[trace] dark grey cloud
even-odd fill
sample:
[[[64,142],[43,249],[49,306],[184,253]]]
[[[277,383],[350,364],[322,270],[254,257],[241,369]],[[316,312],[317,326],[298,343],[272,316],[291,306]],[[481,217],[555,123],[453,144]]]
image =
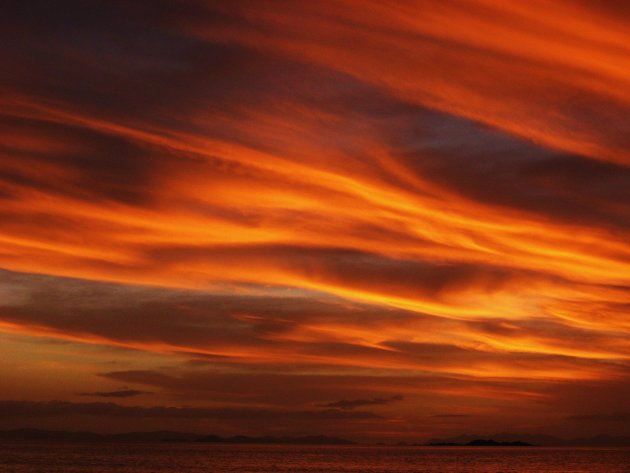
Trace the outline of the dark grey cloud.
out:
[[[202,292],[160,289],[9,272],[3,270],[0,291],[13,295],[0,301],[0,318],[6,321],[50,327],[71,333],[94,334],[113,340],[132,342],[159,341],[183,347],[181,353],[186,351],[184,347],[219,348],[225,346],[247,346],[273,347],[281,343],[268,337],[291,331],[305,321],[317,322],[374,323],[389,317],[406,317],[406,311],[381,309],[363,304],[353,304],[307,291],[291,291],[286,288],[246,287],[237,294],[215,294]],[[243,319],[242,314],[252,316]]]
[[[334,408],[345,410],[351,410],[365,406],[372,406],[389,404],[403,400],[403,396],[399,395],[396,395],[386,398],[359,399],[351,400],[344,400],[336,401],[319,405],[319,407]]]
[[[630,179],[630,166],[595,160],[588,156],[558,152],[455,116],[435,113],[419,116],[417,120],[406,120],[403,126],[389,135],[398,159],[407,166],[409,172],[438,183],[474,201],[529,213],[562,222],[627,229],[630,225],[630,216],[624,207],[615,203],[629,199]]]
[[[180,352],[197,347],[217,348],[236,345],[274,348],[284,343],[272,338],[299,328],[304,323],[377,325],[397,321],[419,323],[432,317],[397,309],[389,309],[357,303],[349,304],[345,301],[307,291],[290,291],[285,288],[253,287],[238,294],[211,294],[198,291],[169,290],[4,272],[3,282],[14,294],[17,290],[21,295],[19,301],[0,302],[1,318],[9,322],[45,326],[73,333],[92,334],[124,342],[144,342],[159,341],[183,347]],[[296,265],[308,272],[310,267],[317,267],[351,286],[378,289],[379,284],[387,284],[391,290],[410,297],[423,294],[427,297],[437,297],[478,283],[489,290],[508,282],[515,276],[499,268],[467,265],[436,265],[387,259],[355,251],[277,246],[261,248],[227,248],[203,251],[181,248],[160,259],[212,257],[215,263],[225,257],[227,265],[235,258],[246,260],[257,254],[278,264]],[[376,353],[378,349],[334,342],[327,345],[335,354]],[[303,343],[306,352],[324,352],[326,343]],[[298,347],[295,342],[285,341],[286,346]],[[57,307],[65,307],[61,313]]]
[[[139,396],[147,394],[153,394],[148,391],[133,390],[129,389],[123,389],[125,390],[105,391],[87,392],[79,393],[79,395],[84,396],[94,397],[115,398],[126,398]]]
[[[180,407],[158,406],[147,407],[135,406],[125,406],[113,403],[78,403],[62,401],[30,401],[2,400],[0,404],[0,418],[31,418],[69,416],[97,416],[127,418],[200,419],[227,420],[242,420],[293,421],[322,420],[327,421],[344,420],[376,419],[380,417],[372,412],[356,411],[349,412],[334,409],[311,411],[272,410],[264,409],[242,409],[226,407],[209,408],[201,407]]]
[[[164,370],[141,370],[113,371],[101,373],[100,377],[118,382],[149,387],[174,396],[212,400],[216,402],[280,406],[308,407],[319,404],[320,399],[339,395],[356,396],[367,392],[375,399],[382,398],[390,402],[396,402],[391,397],[382,395],[383,388],[370,386],[372,378],[368,376],[360,376],[355,373],[343,376],[317,373],[316,367],[310,373],[297,366],[293,368],[285,366],[274,368],[268,365],[264,368],[252,366],[237,373],[227,373],[216,368],[184,368]],[[387,378],[395,386],[400,386],[401,380]],[[343,406],[329,405],[318,406],[337,409]]]
[[[168,246],[147,248],[146,252],[147,258],[167,264],[185,261],[207,261],[216,264],[236,264],[254,259],[264,271],[265,267],[282,267],[299,275],[317,272],[323,280],[330,279],[341,282],[351,287],[374,291],[384,287],[393,294],[410,297],[422,296],[431,298],[470,287],[477,287],[479,291],[492,292],[514,281],[528,278],[547,277],[525,270],[519,270],[486,264],[452,263],[398,259],[346,248],[271,244],[267,245],[246,245],[214,247]],[[422,239],[417,244],[422,245]]]

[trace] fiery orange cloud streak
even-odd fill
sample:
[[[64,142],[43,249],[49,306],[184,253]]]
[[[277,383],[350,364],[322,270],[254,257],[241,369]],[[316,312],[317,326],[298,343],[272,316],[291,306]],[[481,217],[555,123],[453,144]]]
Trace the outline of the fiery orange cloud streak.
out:
[[[293,363],[297,362],[307,364],[324,364],[332,367],[341,366],[361,368],[405,370],[412,373],[430,370],[436,373],[467,376],[479,378],[524,378],[546,380],[579,379],[590,380],[605,379],[615,375],[616,370],[605,371],[600,367],[576,366],[569,362],[546,362],[543,367],[521,365],[517,372],[510,366],[511,362],[501,361],[497,358],[490,361],[478,361],[464,365],[446,362],[436,364],[436,360],[419,361],[407,356],[396,356],[396,352],[390,352],[393,356],[374,355],[365,357],[355,357],[350,360],[325,354],[299,354],[283,349],[273,351],[261,349],[248,350],[241,347],[227,347],[210,350],[202,348],[176,346],[157,342],[125,342],[87,334],[60,331],[43,326],[31,326],[2,322],[0,326],[0,331],[35,337],[47,337],[81,343],[105,345],[165,354],[192,356],[218,356],[227,357],[231,362],[255,364],[282,363],[290,359]]]
[[[278,1],[265,3],[245,2],[243,10],[209,4],[209,8],[247,19],[241,24],[209,29],[191,18],[186,25],[192,32],[216,40],[239,41],[252,46],[280,51],[326,65],[387,88],[408,100],[473,119],[549,146],[602,159],[629,164],[628,143],[623,136],[615,137],[603,122],[594,119],[587,122],[574,118],[572,97],[579,95],[590,113],[603,115],[627,113],[629,102],[629,37],[625,18],[602,13],[595,4],[587,6],[570,1],[532,2],[523,0],[509,3],[484,0],[436,2],[417,0],[404,0],[393,2],[367,1],[358,10],[351,0],[318,3]]]
[[[330,222],[338,221],[346,227],[349,220],[358,220],[357,224],[375,223],[379,226],[401,225],[411,238],[407,245],[372,242],[362,245],[365,237],[340,234],[333,244],[369,250],[396,255],[448,259],[449,253],[465,260],[493,262],[505,261],[505,252],[520,266],[558,271],[562,276],[579,274],[597,281],[603,277],[612,281],[624,281],[630,267],[617,259],[630,253],[624,238],[612,239],[598,229],[582,228],[534,220],[535,216],[515,215],[465,200],[446,189],[441,189],[426,181],[419,183],[423,191],[435,194],[428,199],[386,186],[374,176],[346,176],[333,169],[323,169],[294,162],[291,156],[275,156],[227,143],[222,143],[192,136],[164,138],[169,132],[154,134],[119,125],[77,117],[69,123],[86,125],[108,133],[113,133],[145,143],[225,161],[253,168],[255,180],[224,175],[217,182],[213,168],[194,167],[184,173],[173,183],[173,173],[182,173],[177,169],[166,171],[170,179],[162,184],[169,190],[160,199],[167,203],[176,196],[182,199],[184,195],[196,201],[268,213],[269,228],[254,229],[228,222],[199,220],[199,215],[193,215],[172,225],[172,229],[165,228],[163,223],[155,220],[156,213],[137,213],[138,225],[156,227],[164,235],[152,237],[175,244],[178,240],[174,232],[181,233],[185,243],[222,243],[229,232],[232,241],[247,243],[276,242],[311,244],[322,229],[314,228],[313,234],[300,235],[297,228],[273,228],[274,212],[289,209],[311,215],[313,220],[323,213],[332,213]],[[119,210],[86,204],[58,201],[59,205],[70,208],[79,205],[78,217],[115,215],[117,220],[124,219]],[[330,206],[321,196],[330,192],[338,203],[347,202],[347,209],[344,205]],[[54,205],[55,197],[46,199],[41,205]],[[287,190],[279,193],[277,189],[281,182]],[[150,235],[140,233],[142,239],[153,239]],[[430,248],[422,252],[422,246],[428,243]],[[254,187],[260,178],[262,187]],[[70,116],[64,111],[59,118]],[[304,143],[293,143],[298,148]]]
[[[463,198],[426,181],[419,181],[418,186],[431,193],[429,199],[380,183],[377,176],[343,175],[338,170],[295,162],[291,156],[275,156],[226,143],[220,143],[193,136],[165,138],[169,133],[149,133],[126,126],[96,121],[62,112],[46,111],[55,121],[68,122],[123,136],[139,142],[243,165],[243,177],[220,174],[220,181],[213,174],[216,168],[193,165],[188,171],[185,163],[167,171],[169,179],[161,184],[163,194],[159,198],[167,208],[148,211],[122,207],[109,207],[43,194],[17,201],[18,209],[57,214],[94,221],[99,235],[102,228],[119,229],[104,239],[93,234],[90,246],[67,241],[67,233],[51,240],[50,235],[34,236],[4,235],[3,240],[9,254],[19,250],[20,261],[5,256],[4,266],[14,269],[119,281],[152,283],[198,288],[216,279],[269,283],[306,287],[360,300],[447,316],[490,316],[494,313],[527,316],[518,308],[519,299],[506,294],[497,296],[472,294],[457,293],[457,300],[441,302],[418,298],[419,294],[397,294],[397,289],[376,286],[358,287],[338,279],[330,280],[325,268],[307,276],[277,260],[257,257],[244,265],[242,260],[216,259],[185,263],[181,268],[170,264],[162,277],[152,266],[150,277],[142,267],[140,251],[143,245],[189,245],[220,249],[225,243],[249,245],[266,244],[293,244],[318,247],[339,246],[380,254],[422,260],[481,262],[549,272],[590,283],[623,281],[630,268],[621,258],[629,250],[622,240],[607,240],[598,229],[582,228],[579,234],[572,233],[569,226],[532,220],[525,225],[523,215],[511,215]],[[173,198],[223,206],[263,216],[264,225],[250,226],[223,220],[212,220],[179,208],[168,208]],[[364,225],[386,228],[394,222],[405,226],[391,238],[371,238],[355,234],[352,228]],[[127,275],[116,268],[89,270],[90,262],[100,259],[134,269]],[[288,209],[300,212],[301,228],[286,226],[287,218],[281,214]],[[62,259],[72,260],[81,255],[87,262],[74,269]],[[544,293],[549,282],[535,282],[536,290]],[[599,250],[584,252],[585,244],[596,244]],[[327,215],[325,227],[319,226],[323,215]],[[331,205],[326,194],[332,194],[335,204]],[[278,192],[280,182],[287,190]]]

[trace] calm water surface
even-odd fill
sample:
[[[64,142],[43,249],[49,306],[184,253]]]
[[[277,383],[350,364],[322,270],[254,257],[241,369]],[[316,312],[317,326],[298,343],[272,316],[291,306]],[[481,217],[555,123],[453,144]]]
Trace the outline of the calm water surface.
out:
[[[17,443],[0,443],[0,472],[23,473],[179,473],[261,473],[294,472],[317,473],[347,472],[384,473],[460,473],[575,473],[579,472],[630,473],[630,449],[518,448],[383,447],[361,446],[293,446],[196,444],[192,443],[119,444]]]

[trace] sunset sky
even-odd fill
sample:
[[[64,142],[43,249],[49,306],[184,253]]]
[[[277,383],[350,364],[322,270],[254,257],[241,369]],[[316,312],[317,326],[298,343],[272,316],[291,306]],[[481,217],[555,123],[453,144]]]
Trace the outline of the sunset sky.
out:
[[[424,440],[466,433],[523,432],[573,437],[601,434],[630,435],[630,8],[617,0],[151,0],[5,0],[0,19],[0,427],[83,429],[104,432],[163,429],[222,434],[328,434],[366,441]]]

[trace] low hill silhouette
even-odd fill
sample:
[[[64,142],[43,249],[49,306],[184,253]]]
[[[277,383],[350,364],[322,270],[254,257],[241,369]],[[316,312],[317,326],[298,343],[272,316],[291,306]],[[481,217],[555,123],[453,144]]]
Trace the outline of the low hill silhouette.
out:
[[[7,440],[38,440],[65,441],[104,442],[109,441],[132,442],[178,441],[193,441],[200,438],[199,434],[170,431],[133,432],[110,434],[102,434],[86,431],[66,431],[31,429],[16,429],[12,430],[0,431],[0,439]]]
[[[0,440],[66,441],[73,442],[192,442],[221,443],[260,444],[300,444],[323,445],[351,445],[355,442],[340,438],[323,436],[276,437],[258,436],[245,436],[241,435],[229,437],[222,437],[215,435],[203,435],[192,433],[169,431],[134,432],[111,434],[102,434],[85,431],[63,431],[32,429],[16,429],[12,430],[0,431]]]

